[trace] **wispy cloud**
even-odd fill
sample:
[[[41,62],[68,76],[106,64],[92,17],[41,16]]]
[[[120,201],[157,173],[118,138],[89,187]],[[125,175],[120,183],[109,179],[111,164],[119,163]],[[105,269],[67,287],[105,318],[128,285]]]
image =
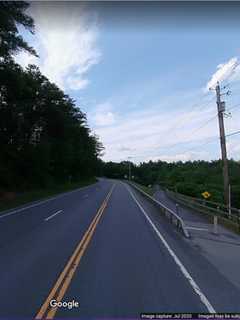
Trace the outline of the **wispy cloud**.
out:
[[[128,157],[129,155],[134,157],[134,161],[138,162],[153,159],[159,159],[171,161],[197,159],[202,156],[206,158],[206,153],[200,152],[202,150],[190,151],[186,151],[196,144],[200,146],[204,140],[215,136],[218,131],[217,119],[199,131],[195,130],[212,117],[216,113],[214,102],[210,105],[208,110],[201,111],[201,108],[185,113],[185,122],[181,124],[180,128],[175,124],[178,124],[178,119],[182,118],[183,112],[178,100],[179,109],[170,111],[168,107],[161,105],[152,107],[148,106],[147,110],[137,110],[127,114],[123,113],[118,115],[112,124],[106,123],[106,125],[95,125],[94,129],[101,139],[105,147],[105,154],[104,159],[118,161]],[[104,113],[101,115],[104,117]]]
[[[209,92],[207,96],[202,94],[204,101],[199,100],[197,94],[194,100],[191,94],[187,104],[186,99],[182,99],[182,93],[174,96],[164,96],[161,101],[153,105],[147,104],[140,109],[136,109],[127,112],[119,103],[119,99],[111,98],[111,103],[107,102],[98,105],[96,113],[92,112],[89,118],[93,126],[95,131],[99,136],[105,147],[104,160],[120,161],[127,160],[129,156],[133,157],[131,161],[138,162],[152,160],[164,160],[169,162],[194,160],[203,159],[208,160],[219,159],[220,155],[220,149],[218,135],[219,131],[218,124],[216,103],[213,95]],[[239,128],[238,117],[240,110],[235,109],[234,117],[225,119],[226,130],[226,134],[234,131]],[[231,148],[230,156],[239,160],[238,150],[235,143]],[[108,110],[114,115],[114,122],[108,121]],[[103,121],[98,121],[101,114],[102,118]],[[178,108],[171,108],[175,105]],[[133,94],[131,94],[131,99],[133,98]]]
[[[110,126],[116,123],[116,114],[112,111],[113,109],[112,104],[108,102],[103,102],[105,103],[98,104],[95,108],[93,112],[92,113],[91,112],[89,117],[93,126],[96,127],[103,127]]]
[[[231,77],[236,78],[236,76],[240,77],[240,74],[239,61],[237,57],[234,57],[232,58],[226,62],[218,65],[217,67],[217,71],[212,75],[210,80],[207,84],[205,90],[210,90],[208,89],[213,88],[216,86],[217,82],[220,82],[227,79]]]
[[[82,4],[77,6],[55,3],[32,3],[30,13],[34,18],[36,26],[36,35],[33,45],[37,50],[40,56],[40,60],[23,53],[17,56],[16,60],[25,67],[29,63],[34,63],[38,65],[43,73],[52,81],[64,89],[68,89],[77,90],[85,88],[89,84],[89,80],[87,77],[87,73],[91,67],[100,61],[101,54],[97,46],[98,28],[98,24],[96,16],[93,12],[89,13],[86,7]]]

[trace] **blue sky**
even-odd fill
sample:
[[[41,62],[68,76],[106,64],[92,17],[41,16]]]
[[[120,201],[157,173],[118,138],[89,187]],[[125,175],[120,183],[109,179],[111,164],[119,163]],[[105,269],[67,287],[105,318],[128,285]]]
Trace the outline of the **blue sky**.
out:
[[[217,159],[221,156],[218,137],[218,127],[214,94],[206,89],[210,79],[212,86],[219,79],[223,85],[229,83],[232,95],[226,98],[227,106],[231,108],[240,103],[239,88],[240,70],[237,64],[240,53],[240,21],[236,16],[236,8],[220,8],[216,15],[216,8],[196,5],[181,6],[153,4],[147,6],[143,4],[100,4],[96,5],[73,3],[67,6],[63,3],[41,3],[37,2],[32,4],[29,12],[34,17],[36,25],[36,33],[33,37],[22,31],[25,38],[36,48],[40,55],[38,60],[22,53],[15,59],[25,67],[29,62],[39,64],[41,71],[72,96],[87,115],[90,128],[99,136],[105,147],[104,160],[122,161],[130,157],[135,162],[160,159],[168,161],[206,159]],[[239,119],[240,107],[232,108],[232,116],[225,119],[227,134],[240,129]],[[228,139],[228,156],[240,160],[240,136],[236,135]]]

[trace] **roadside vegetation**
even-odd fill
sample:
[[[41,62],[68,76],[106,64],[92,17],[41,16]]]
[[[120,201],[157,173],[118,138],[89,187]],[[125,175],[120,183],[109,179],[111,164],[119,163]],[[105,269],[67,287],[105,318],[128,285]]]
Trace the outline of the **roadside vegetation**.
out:
[[[134,181],[145,186],[153,186],[154,184],[158,184],[165,188],[190,196],[203,199],[201,194],[207,190],[212,196],[208,200],[223,203],[224,203],[223,192],[222,162],[219,160],[210,162],[204,161],[194,161],[170,163],[162,161],[142,163],[138,165],[131,163],[131,173]],[[229,160],[229,168],[231,188],[232,207],[240,208],[240,163],[233,160]],[[121,179],[128,178],[128,172],[129,162],[125,162],[117,163],[110,162],[106,163],[102,163],[102,175],[107,177]]]
[[[0,136],[0,200],[4,208],[9,205],[11,206],[22,199],[32,200],[58,192],[64,191],[94,180],[98,170],[99,158],[103,148],[97,137],[89,129],[86,116],[76,102],[42,74],[37,66],[31,65],[24,69],[14,61],[14,55],[22,50],[37,57],[37,52],[26,43],[18,31],[19,25],[34,34],[34,21],[26,12],[29,4],[25,2],[3,1],[0,5]]]
[[[140,184],[134,181],[129,182],[135,185],[143,191],[149,195],[152,196],[154,195],[154,191],[151,185],[147,186]]]
[[[48,198],[50,198],[56,195],[76,189],[95,183],[98,180],[95,178],[90,178],[86,180],[82,180],[81,182],[68,183],[56,185],[43,189],[36,189],[17,193],[9,192],[5,194],[5,198],[0,200],[0,214],[5,212],[5,210],[18,207],[28,203],[40,200],[44,200]]]

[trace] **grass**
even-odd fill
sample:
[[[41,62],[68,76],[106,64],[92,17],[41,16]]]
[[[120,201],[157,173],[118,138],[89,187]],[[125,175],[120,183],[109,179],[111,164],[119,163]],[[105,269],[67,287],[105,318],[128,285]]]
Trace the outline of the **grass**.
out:
[[[15,196],[15,198],[11,200],[4,199],[0,199],[0,214],[4,212],[1,211],[11,209],[34,201],[46,199],[56,195],[62,193],[69,191],[95,183],[97,181],[95,177],[90,179],[81,181],[82,182],[72,183],[68,183],[60,185],[53,186],[49,188],[42,189],[29,191],[28,192],[24,192]]]
[[[142,185],[135,182],[131,182],[133,183],[142,190],[146,193],[151,196],[153,196],[154,192],[152,188],[145,186]]]

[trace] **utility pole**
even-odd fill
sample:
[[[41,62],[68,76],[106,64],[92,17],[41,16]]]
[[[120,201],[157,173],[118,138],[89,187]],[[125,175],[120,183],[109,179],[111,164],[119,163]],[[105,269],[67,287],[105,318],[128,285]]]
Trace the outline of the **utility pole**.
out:
[[[227,157],[226,142],[224,124],[223,114],[225,110],[225,102],[221,100],[221,91],[220,86],[218,81],[216,88],[215,87],[216,93],[216,100],[218,112],[219,129],[220,135],[220,139],[221,151],[223,167],[224,190],[224,196],[225,204],[229,207],[230,203],[229,194],[229,179],[228,164]]]

